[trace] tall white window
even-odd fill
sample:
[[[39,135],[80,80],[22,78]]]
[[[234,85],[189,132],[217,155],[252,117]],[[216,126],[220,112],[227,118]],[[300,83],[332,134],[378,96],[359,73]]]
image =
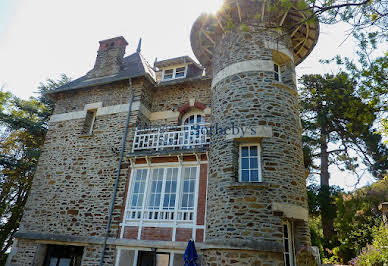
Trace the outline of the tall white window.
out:
[[[294,247],[292,229],[292,224],[288,221],[283,223],[283,236],[284,252],[284,256],[285,266],[291,266],[295,265],[294,260]]]
[[[177,188],[178,168],[167,168],[167,174],[166,178],[164,194],[163,209],[168,210],[173,210],[175,207]]]
[[[240,159],[239,157],[240,165],[240,170],[239,168],[240,176],[240,182],[261,182],[260,154],[260,145],[256,144],[241,144],[240,147]]]
[[[180,208],[182,210],[193,210],[194,208],[195,185],[195,184],[197,173],[197,167],[189,167],[183,169],[183,177],[182,198]]]
[[[130,208],[133,209],[142,209],[143,206],[144,194],[146,186],[146,181],[148,170],[149,169],[140,169],[136,171],[136,173],[132,187],[132,197],[130,203]]]
[[[280,82],[281,80],[280,65],[279,65],[275,63],[274,64],[274,78],[275,80]]]
[[[173,220],[188,221],[186,222],[194,221],[195,209],[195,204],[197,195],[198,173],[199,175],[198,165],[191,167],[173,167],[138,169],[134,170],[134,177],[131,183],[131,187],[126,214],[126,219],[133,220],[161,220],[166,221]]]

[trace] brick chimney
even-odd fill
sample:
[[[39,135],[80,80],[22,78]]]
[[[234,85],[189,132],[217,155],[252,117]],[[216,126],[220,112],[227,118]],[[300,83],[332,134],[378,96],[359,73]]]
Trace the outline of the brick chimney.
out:
[[[100,41],[99,43],[100,45],[97,56],[95,64],[93,69],[87,73],[87,78],[94,78],[107,76],[117,74],[120,70],[122,66],[122,63],[125,52],[126,47],[128,44],[123,36],[118,37]]]

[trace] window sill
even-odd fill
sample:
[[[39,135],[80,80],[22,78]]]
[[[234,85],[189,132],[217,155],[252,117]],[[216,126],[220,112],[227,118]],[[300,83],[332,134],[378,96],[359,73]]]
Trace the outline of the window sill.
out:
[[[83,134],[79,135],[79,138],[90,138],[94,137],[94,134]]]
[[[182,79],[186,78],[186,76],[182,76],[184,77],[177,77],[166,79],[162,79],[161,82],[165,82],[170,81]]]
[[[227,189],[232,190],[237,189],[241,189],[258,188],[270,188],[271,186],[271,184],[270,183],[262,182],[240,182],[233,185],[228,186]]]

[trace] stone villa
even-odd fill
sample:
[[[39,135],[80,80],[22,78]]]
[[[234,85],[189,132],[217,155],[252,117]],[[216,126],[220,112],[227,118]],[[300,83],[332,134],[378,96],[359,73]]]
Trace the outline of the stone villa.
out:
[[[319,24],[305,19],[310,15],[309,10],[299,11],[292,7],[285,10],[267,9],[266,1],[238,0],[226,0],[222,9],[215,15],[201,15],[194,23],[191,34],[191,45],[199,63],[187,56],[158,61],[151,65],[144,59],[139,48],[135,53],[125,56],[127,43],[123,36],[101,41],[94,68],[83,76],[57,89],[49,94],[56,104],[19,231],[8,262],[9,265],[134,265],[184,265],[182,256],[188,241],[194,239],[200,257],[198,261],[202,265],[304,265],[301,250],[308,251],[310,246],[307,200],[296,83],[295,66],[305,59],[314,47],[319,34]]]

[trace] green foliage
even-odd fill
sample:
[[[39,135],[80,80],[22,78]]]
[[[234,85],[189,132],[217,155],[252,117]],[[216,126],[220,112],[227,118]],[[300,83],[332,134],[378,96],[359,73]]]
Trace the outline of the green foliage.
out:
[[[0,257],[3,257],[7,250],[12,245],[13,235],[18,228],[19,224],[31,185],[35,170],[47,129],[48,120],[54,109],[54,103],[43,94],[70,81],[70,79],[63,74],[59,81],[49,80],[45,83],[40,83],[38,97],[32,97],[28,100],[22,100],[7,92],[0,92],[0,202]]]
[[[367,266],[372,265],[380,266],[384,266],[388,264],[388,228],[382,222],[381,225],[373,227],[372,232],[373,240],[372,245],[367,245],[367,247],[363,249],[362,253],[356,258],[350,261],[351,265]]]
[[[382,141],[381,135],[388,136],[387,124],[388,114],[388,53],[384,56],[373,57],[372,55],[377,47],[378,39],[378,33],[369,33],[368,35],[361,33],[354,35],[358,43],[359,48],[357,52],[358,59],[356,62],[349,58],[338,56],[334,59],[322,61],[327,63],[335,60],[342,72],[346,72],[349,77],[356,85],[355,91],[362,102],[374,108],[378,124],[377,129],[364,136],[365,149],[361,152],[364,154],[369,154],[373,160],[364,159],[364,163],[369,166],[369,170],[375,177],[382,178],[386,174],[388,167],[388,156],[386,147]]]
[[[248,26],[246,24],[242,23],[240,26],[240,30],[244,32],[249,32],[250,30]]]
[[[334,163],[342,170],[348,170],[355,173],[359,166],[356,158],[351,151],[353,151],[361,157],[373,175],[378,178],[382,178],[384,172],[388,169],[387,158],[388,152],[381,142],[381,136],[372,128],[379,112],[379,107],[370,103],[366,103],[362,97],[360,97],[356,79],[351,79],[347,73],[342,72],[335,75],[305,75],[299,80],[302,86],[300,90],[300,100],[302,124],[304,129],[303,136],[305,156],[311,154],[311,158],[305,158],[305,163],[315,169],[320,166],[312,165],[313,158],[318,158],[322,159],[322,155],[326,152],[330,163]],[[330,150],[326,148],[328,143],[336,144],[339,148]]]
[[[380,226],[382,214],[378,208],[379,204],[388,200],[388,177],[378,181],[373,184],[349,193],[345,193],[337,188],[330,188],[329,203],[324,203],[324,197],[319,198],[325,194],[320,192],[319,186],[308,186],[308,195],[310,215],[310,228],[312,244],[319,247],[324,263],[335,263],[344,264],[357,256],[366,247],[370,245],[375,237],[374,228]],[[320,221],[321,208],[321,204],[330,204],[331,210],[330,214],[335,216],[334,221],[335,237],[328,241],[323,235],[322,225]],[[363,265],[376,265],[374,264],[360,264]]]

